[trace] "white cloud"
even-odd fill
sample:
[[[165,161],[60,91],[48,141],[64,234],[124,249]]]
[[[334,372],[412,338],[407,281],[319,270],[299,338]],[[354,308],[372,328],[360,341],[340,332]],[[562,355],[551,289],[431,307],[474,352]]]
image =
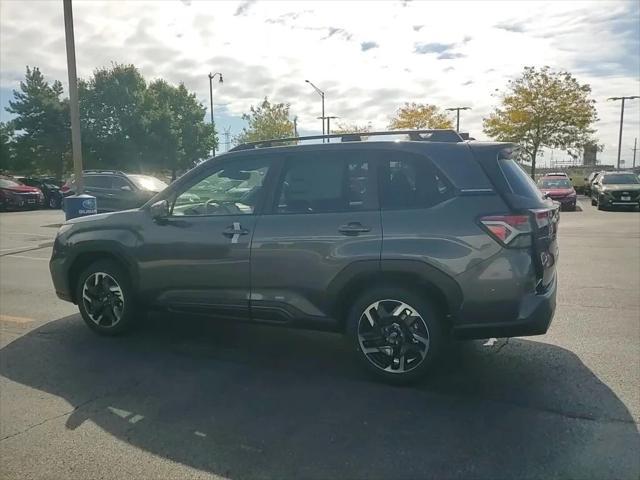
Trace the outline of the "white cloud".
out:
[[[183,81],[207,105],[209,71],[223,71],[226,83],[216,86],[216,103],[225,105],[227,114],[237,117],[265,96],[290,103],[302,130],[318,130],[319,96],[303,81],[308,78],[326,92],[327,113],[340,116],[342,121],[386,127],[390,115],[404,101],[430,102],[441,106],[470,105],[474,110],[462,113],[462,126],[482,139],[481,120],[496,102],[491,94],[520,73],[525,65],[547,65],[572,71],[582,82],[591,83],[599,111],[599,138],[605,144],[604,161],[616,158],[619,105],[604,101],[608,96],[639,94],[640,10],[635,2],[339,2],[223,2],[173,1],[142,1],[74,2],[78,71],[85,78],[96,68],[115,62],[136,64],[147,78],[163,77],[173,82]],[[66,81],[62,2],[3,1],[0,11],[0,88],[15,88],[27,65],[38,65],[48,77]],[[625,148],[630,148],[640,129],[639,102],[629,103],[625,116]]]

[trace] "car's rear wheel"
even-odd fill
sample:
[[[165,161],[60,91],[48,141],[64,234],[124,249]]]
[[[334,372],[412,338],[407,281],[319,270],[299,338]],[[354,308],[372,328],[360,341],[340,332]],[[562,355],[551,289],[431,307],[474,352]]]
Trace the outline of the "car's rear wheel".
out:
[[[86,324],[95,332],[105,335],[115,335],[123,333],[132,327],[136,316],[136,311],[134,295],[128,274],[115,262],[108,260],[101,260],[92,264],[79,276],[76,288],[76,298],[80,312]]]
[[[597,204],[596,200],[592,197],[591,198],[591,204],[592,206],[596,206]]]
[[[600,210],[604,210],[604,208],[603,201],[601,196],[598,196],[597,205],[597,209]]]
[[[412,291],[394,287],[379,287],[363,294],[354,303],[347,320],[347,329],[350,339],[358,357],[367,369],[378,377],[393,383],[407,383],[415,380],[424,375],[433,364],[439,353],[445,340],[442,327],[442,317],[426,299]]]

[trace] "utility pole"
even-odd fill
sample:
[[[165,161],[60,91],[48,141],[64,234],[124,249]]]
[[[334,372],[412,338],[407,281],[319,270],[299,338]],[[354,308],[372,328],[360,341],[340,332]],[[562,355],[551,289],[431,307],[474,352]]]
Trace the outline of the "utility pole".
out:
[[[224,134],[225,140],[224,145],[225,143],[225,151],[228,151],[230,147],[230,128],[232,127],[228,127],[224,129]]]
[[[76,190],[74,194],[79,195],[83,193],[83,167],[81,146],[80,117],[79,113],[78,90],[76,66],[75,47],[72,5],[71,0],[63,0],[66,47],[69,88],[70,118],[71,125],[72,150]]]
[[[298,137],[298,133],[297,124],[298,117],[296,115],[293,120],[294,132],[294,137]]]
[[[340,118],[336,116],[320,116],[322,117],[317,117],[317,119],[321,119],[323,122],[323,135],[325,135],[324,123],[326,120],[326,135],[330,135],[330,120]],[[330,143],[330,138],[326,138],[327,143]],[[325,139],[323,137],[323,144]]]
[[[329,135],[331,134],[330,129],[330,123],[331,119],[336,119],[340,117],[334,116],[328,116],[326,117],[327,125],[327,135]],[[330,138],[327,138],[327,142],[329,143],[330,142]]]
[[[467,106],[463,106],[465,107],[453,107],[447,108],[444,110],[449,111],[456,111],[456,132],[460,131],[459,127],[460,123],[460,111],[463,110],[470,110],[471,108]]]
[[[208,75],[210,88],[210,113],[212,130],[212,134],[215,138],[214,116],[213,99],[213,95],[212,82],[215,76],[219,76],[219,83],[222,84],[223,82],[223,76],[219,71],[213,74],[209,73]],[[215,157],[215,144],[212,149],[212,156]]]
[[[637,143],[637,136],[634,140],[634,148],[632,149],[633,151],[633,167],[634,169],[636,165],[636,161]]]
[[[621,150],[622,144],[622,138],[623,126],[624,114],[625,100],[631,100],[640,98],[640,96],[623,96],[621,97],[611,97],[607,99],[609,100],[616,101],[621,99],[620,129],[619,127],[619,141],[617,159],[617,169],[620,169]]]

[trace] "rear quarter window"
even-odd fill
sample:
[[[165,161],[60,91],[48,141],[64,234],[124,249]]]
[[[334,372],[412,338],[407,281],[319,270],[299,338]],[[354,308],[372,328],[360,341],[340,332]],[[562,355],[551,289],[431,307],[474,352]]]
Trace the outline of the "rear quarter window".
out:
[[[511,193],[521,197],[533,199],[541,199],[541,193],[535,183],[525,171],[520,166],[514,159],[499,159],[498,162],[499,167],[506,181]]]

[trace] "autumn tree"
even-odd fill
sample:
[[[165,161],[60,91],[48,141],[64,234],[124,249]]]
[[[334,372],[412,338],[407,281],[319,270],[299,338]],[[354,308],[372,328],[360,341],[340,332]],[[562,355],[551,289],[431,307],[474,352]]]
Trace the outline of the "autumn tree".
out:
[[[449,129],[453,128],[453,121],[435,105],[412,103],[407,102],[397,110],[389,125],[389,129],[395,130],[402,129]]]
[[[497,140],[518,143],[526,159],[531,162],[531,175],[535,177],[536,159],[543,147],[562,149],[566,150],[577,149],[592,141],[594,130],[592,126],[597,119],[595,100],[590,98],[591,90],[589,85],[580,83],[567,71],[554,71],[546,66],[540,69],[533,67],[526,67],[521,77],[510,81],[501,96],[501,104],[483,122],[484,133]]]
[[[361,133],[371,132],[372,128],[372,124],[370,122],[362,125],[338,122],[336,128],[333,129],[332,133],[335,134]]]
[[[289,118],[290,104],[281,103],[271,104],[265,96],[264,100],[258,107],[250,106],[250,112],[242,115],[242,117],[248,124],[235,139],[236,144],[272,139],[294,137],[294,124]]]

